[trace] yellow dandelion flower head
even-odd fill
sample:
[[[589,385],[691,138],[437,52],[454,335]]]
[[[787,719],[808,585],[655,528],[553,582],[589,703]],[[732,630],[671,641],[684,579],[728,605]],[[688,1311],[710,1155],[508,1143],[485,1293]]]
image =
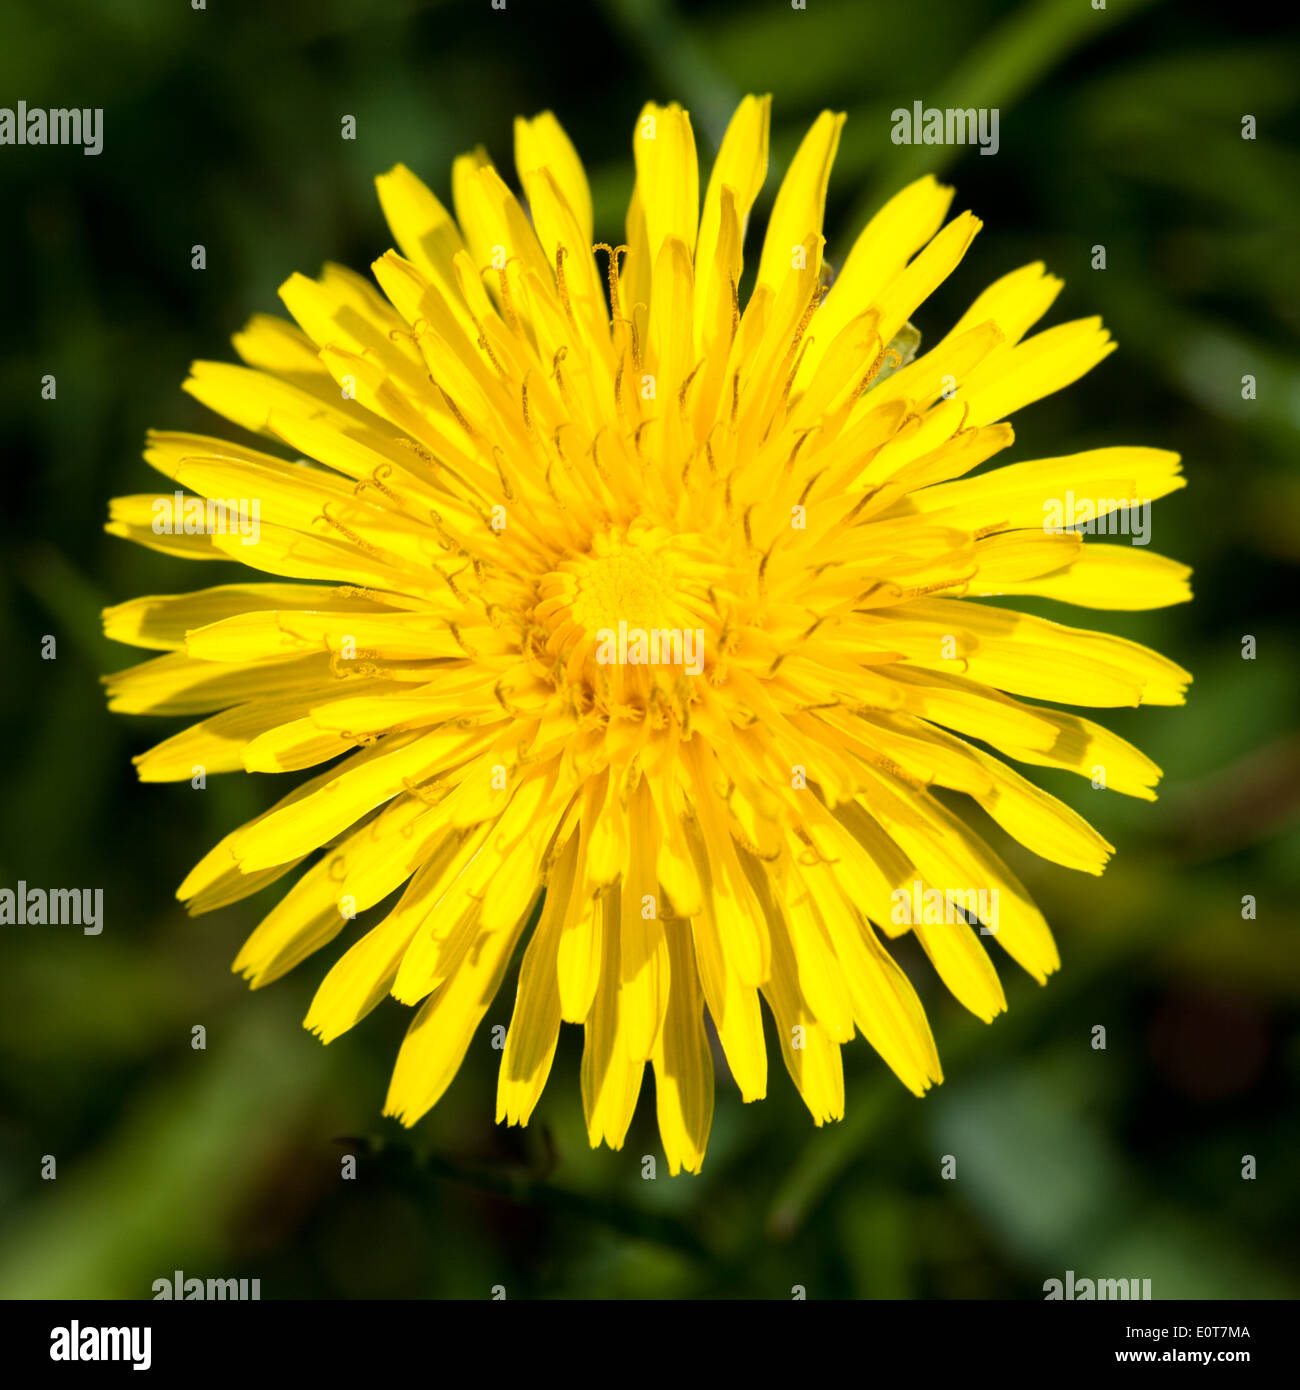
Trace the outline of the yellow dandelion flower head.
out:
[[[1033,701],[1101,707],[1181,703],[1188,673],[1138,644],[981,602],[992,595],[1028,595],[1089,608],[1151,608],[1188,598],[1187,569],[1144,548],[1085,541],[1086,525],[1182,486],[1176,454],[1122,446],[980,470],[1014,440],[1005,416],[1082,376],[1115,346],[1096,318],[1029,333],[1061,288],[1039,263],[1006,274],[921,356],[911,316],[960,261],[980,225],[968,211],[944,223],[953,191],[923,177],[883,206],[832,275],[821,235],[826,189],[843,117],[823,112],[802,142],[776,194],[751,291],[740,300],[745,223],[767,177],[769,100],[748,97],[733,116],[701,200],[693,127],[680,106],[646,105],[633,134],[636,173],[623,246],[594,245],[592,198],[576,151],[551,113],[515,123],[515,163],[527,208],[481,150],[454,163],[454,215],[403,165],[376,181],[396,245],[371,266],[378,286],[337,265],[280,289],[295,323],[259,315],[233,340],[244,365],[196,362],[185,389],[272,451],[191,434],[153,433],[145,457],[177,491],[115,500],[108,530],[180,557],[237,561],[272,578],[123,603],[105,613],[109,636],[163,653],[106,679],[113,709],[203,718],[136,759],[145,781],[237,770],[316,773],[201,860],[177,894],[197,914],[234,902],[307,865],[242,948],[234,967],[262,986],[345,932],[357,937],[324,977],[305,1024],[330,1042],[389,995],[416,1009],[391,1081],[386,1110],[411,1125],[443,1095],[523,945],[498,1083],[497,1120],[526,1124],[548,1079],[562,1021],[583,1025],[582,1095],[591,1144],[622,1145],[650,1064],[662,1142],[672,1171],[700,1169],[713,1111],[714,1065],[707,1020],[744,1100],[763,1097],[768,1077],[760,995],[772,1013],[786,1066],[817,1124],[843,1115],[841,1050],[859,1031],[913,1093],[942,1079],[936,1048],[916,993],[886,944],[910,931],[955,998],[985,1021],[1005,1007],[985,937],[1041,982],[1059,963],[1047,925],[1012,872],[937,792],[965,793],[1013,838],[1054,863],[1098,874],[1112,849],[1086,822],[1004,761],[1069,770],[1148,800],[1160,771],[1136,749],[1091,721]],[[358,935],[352,919],[400,893],[380,922]]]

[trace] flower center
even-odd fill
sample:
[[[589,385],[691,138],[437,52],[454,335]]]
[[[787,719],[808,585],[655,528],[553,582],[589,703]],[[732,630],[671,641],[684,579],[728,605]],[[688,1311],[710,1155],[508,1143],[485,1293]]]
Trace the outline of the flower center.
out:
[[[569,608],[572,619],[587,633],[596,634],[605,629],[617,629],[620,621],[632,628],[648,629],[671,625],[678,609],[676,582],[678,569],[668,548],[671,538],[663,533],[656,548],[652,534],[632,539],[615,532],[597,537],[591,554],[560,565],[571,574],[576,586]]]
[[[557,684],[584,686],[596,705],[639,705],[687,678],[701,675],[712,660],[710,637],[716,630],[715,616],[707,598],[707,577],[697,573],[700,561],[689,541],[646,521],[637,521],[626,527],[612,527],[597,534],[585,553],[564,559],[541,580],[532,617],[540,636],[533,650]]]

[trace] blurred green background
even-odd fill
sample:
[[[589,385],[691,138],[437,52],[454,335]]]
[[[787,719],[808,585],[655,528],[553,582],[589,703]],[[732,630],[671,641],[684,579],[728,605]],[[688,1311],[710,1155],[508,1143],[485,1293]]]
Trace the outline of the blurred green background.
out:
[[[1300,939],[1294,912],[1300,794],[1300,661],[1292,608],[1300,541],[1300,257],[1300,33],[1255,6],[1086,0],[753,3],[415,3],[411,0],[296,0],[271,7],[177,0],[9,0],[0,63],[0,105],[105,107],[104,152],[1,147],[3,506],[4,799],[0,806],[0,883],[103,887],[107,927],[98,939],[55,928],[0,928],[0,1296],[144,1296],[168,1274],[260,1277],[263,1297],[488,1296],[732,1296],[1039,1297],[1048,1277],[1150,1277],[1156,1297],[1295,1296],[1300,1289],[1297,1193]],[[213,842],[284,791],[268,777],[215,777],[207,789],[135,783],[129,759],[180,724],[109,716],[97,677],[142,657],[99,636],[98,609],[133,596],[230,581],[225,569],[177,562],[102,535],[108,497],[159,486],[139,457],[146,427],[225,430],[177,388],[192,357],[234,357],[228,339],[293,270],[335,259],[362,269],[390,244],[370,180],[401,159],[448,198],[450,159],[480,141],[509,167],[511,117],[553,107],[589,161],[600,237],[620,241],[634,118],[647,97],[686,104],[705,160],[744,91],[774,93],[773,174],[824,105],[849,112],[828,208],[829,260],[840,261],[863,218],[903,182],[934,169],[987,224],[956,275],[917,315],[932,342],[988,281],[1037,257],[1067,281],[1048,323],[1101,312],[1121,349],[1078,385],[1017,415],[1016,459],[1124,443],[1181,450],[1191,486],[1154,508],[1153,548],[1195,565],[1196,602],[1173,611],[1099,617],[1099,624],[1159,647],[1196,673],[1188,706],[1105,715],[1167,770],[1158,804],[1098,795],[1065,774],[1037,779],[1088,814],[1119,851],[1100,881],[1008,854],[1055,925],[1065,966],[1044,990],[1001,959],[1011,1011],[989,1028],[965,1014],[905,950],[929,1011],[948,1080],[923,1102],[908,1095],[861,1040],[846,1050],[847,1120],[817,1131],[774,1054],[769,1100],[747,1107],[723,1078],[703,1176],[643,1181],[640,1156],[659,1153],[649,1081],[625,1150],[590,1152],[580,1116],[578,1029],[565,1029],[551,1082],[528,1131],[496,1129],[490,1026],[509,1022],[508,982],[446,1099],[410,1134],[378,1114],[408,1011],[392,1003],[326,1050],[298,1026],[313,990],[346,937],[272,988],[252,995],[228,970],[239,944],[279,891],[192,921],[173,902],[174,885]],[[1001,108],[1001,151],[891,145],[889,111],[913,102]],[[341,1154],[361,1155],[357,1181],[340,1180]],[[43,374],[57,376],[57,401],[39,398]],[[957,1156],[957,1180],[940,1180],[942,1155]]]

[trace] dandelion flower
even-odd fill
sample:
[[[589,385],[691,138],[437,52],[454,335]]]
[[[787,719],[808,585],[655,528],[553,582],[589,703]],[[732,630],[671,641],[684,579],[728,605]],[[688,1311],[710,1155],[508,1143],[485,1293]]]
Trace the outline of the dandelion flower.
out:
[[[376,284],[335,265],[281,287],[290,322],[257,315],[233,341],[244,365],[197,361],[184,389],[266,448],[193,434],[152,433],[145,457],[178,491],[115,500],[108,531],[182,558],[234,561],[269,576],[109,608],[109,636],[163,653],[106,679],[114,710],[203,717],[135,760],[146,782],[228,771],[314,774],[207,854],[177,891],[192,914],[223,907],[303,869],[241,949],[234,968],[261,987],[344,933],[354,938],[323,979],[304,1023],[329,1043],[390,995],[416,1010],[396,1061],[385,1111],[411,1125],[441,1098],[523,946],[499,1074],[497,1120],[526,1124],[548,1079],[562,1021],[583,1026],[581,1090],[591,1144],[622,1145],[650,1067],[664,1153],[673,1172],[701,1167],[715,1099],[709,1022],[744,1100],[766,1094],[765,999],[788,1071],[817,1125],[844,1113],[841,1049],[859,1032],[916,1095],[943,1078],[919,997],[887,946],[910,931],[953,996],[984,1021],[1006,1006],[981,934],[1042,983],[1059,962],[1047,925],[1008,866],[950,807],[964,793],[1013,839],[1057,865],[1099,874],[1113,848],[1091,826],[1007,763],[1066,769],[1148,800],[1160,770],[1100,725],[1057,708],[1181,704],[1188,673],[1136,643],[981,601],[1019,594],[1087,608],[1149,609],[1189,598],[1185,566],[1043,521],[1054,499],[1096,499],[1095,516],[1182,487],[1176,454],[1117,446],[981,470],[1014,440],[1006,416],[1079,378],[1115,347],[1095,317],[1031,333],[1062,285],[1035,262],[999,279],[921,356],[911,317],[961,260],[981,224],[967,211],[944,224],[952,193],[928,176],[903,189],[872,218],[834,274],[823,256],[822,211],[843,117],[823,112],[806,135],[776,193],[751,290],[741,301],[743,231],[767,176],[769,99],[747,97],[730,123],[701,200],[693,127],[680,106],[646,105],[633,135],[636,175],[623,246],[594,245],[592,199],[576,150],[549,112],[514,126],[521,203],[481,149],[454,162],[454,216],[401,164],[376,181],[396,246],[372,264]],[[361,934],[353,918],[383,903],[383,918]]]

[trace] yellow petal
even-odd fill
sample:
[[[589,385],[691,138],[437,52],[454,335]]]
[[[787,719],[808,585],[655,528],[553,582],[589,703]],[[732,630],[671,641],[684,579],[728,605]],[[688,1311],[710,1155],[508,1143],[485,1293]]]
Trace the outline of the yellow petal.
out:
[[[813,237],[817,246],[814,280],[820,269],[820,251],[826,194],[831,170],[845,118],[844,114],[823,111],[806,134],[786,173],[776,197],[764,242],[756,285],[777,288],[792,271],[792,256],[802,249],[807,239]]]
[[[544,111],[532,119],[516,118],[514,125],[515,165],[521,181],[527,188],[530,174],[548,167],[559,190],[574,216],[582,240],[570,249],[575,256],[585,256],[593,237],[593,212],[591,194],[582,163],[571,141],[552,112]]]
[[[689,116],[676,102],[664,107],[648,102],[639,118],[633,140],[638,190],[647,228],[646,252],[650,266],[656,266],[664,240],[671,236],[679,238],[693,255],[699,226],[699,177],[695,142]]]
[[[658,1125],[671,1174],[700,1171],[711,1126],[714,1100],[714,1074],[710,1047],[703,1020],[703,1005],[689,929],[684,923],[673,922],[666,931],[672,981],[664,1023],[653,1054]]]
[[[521,921],[516,929],[493,933],[467,934],[462,952],[448,978],[418,1011],[400,1048],[383,1112],[410,1127],[437,1102],[453,1080],[473,1036],[499,988],[522,927]]]

